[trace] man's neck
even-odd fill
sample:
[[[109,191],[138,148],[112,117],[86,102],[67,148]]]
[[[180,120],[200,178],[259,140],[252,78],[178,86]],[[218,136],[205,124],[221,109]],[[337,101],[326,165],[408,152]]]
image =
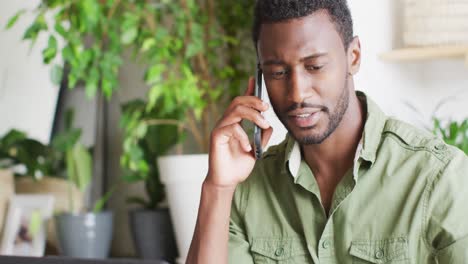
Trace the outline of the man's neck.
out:
[[[362,136],[365,122],[365,105],[361,105],[360,101],[353,91],[350,96],[349,106],[339,125],[336,129],[322,144],[301,146],[302,156],[316,176],[324,176],[328,178],[332,174],[338,181],[353,165],[356,151]]]

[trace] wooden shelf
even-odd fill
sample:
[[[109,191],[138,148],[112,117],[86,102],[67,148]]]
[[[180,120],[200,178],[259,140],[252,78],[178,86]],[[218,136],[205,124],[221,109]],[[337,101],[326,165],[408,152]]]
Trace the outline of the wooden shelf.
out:
[[[431,47],[409,48],[399,49],[384,53],[379,55],[379,58],[385,61],[394,62],[406,62],[427,60],[440,59],[453,58],[457,58],[464,59],[468,68],[468,45],[465,46],[449,46]]]

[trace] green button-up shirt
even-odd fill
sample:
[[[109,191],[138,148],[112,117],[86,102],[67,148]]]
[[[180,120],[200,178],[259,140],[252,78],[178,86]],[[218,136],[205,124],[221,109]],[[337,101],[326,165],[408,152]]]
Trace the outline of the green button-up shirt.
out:
[[[301,158],[297,143],[289,135],[284,142],[269,149],[257,164],[248,179],[237,188],[233,199],[229,232],[229,263],[241,264],[258,263],[393,263],[415,263],[468,263],[468,158],[464,153],[428,133],[422,132],[407,124],[388,117],[365,95],[358,93],[367,103],[367,118],[361,143],[357,150],[354,165],[344,177],[335,190],[329,217],[325,213],[321,201],[319,188],[311,169]]]

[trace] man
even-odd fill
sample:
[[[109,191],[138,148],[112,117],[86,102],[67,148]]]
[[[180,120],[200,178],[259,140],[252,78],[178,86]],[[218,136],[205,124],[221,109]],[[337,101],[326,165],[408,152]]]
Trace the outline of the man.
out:
[[[468,263],[468,160],[465,154],[427,133],[422,132],[404,123],[385,116],[372,100],[362,93],[355,91],[353,77],[359,70],[361,52],[359,39],[353,36],[352,20],[346,0],[258,0],[255,11],[254,40],[273,109],[289,132],[285,142],[271,148],[256,162],[247,136],[240,124],[243,119],[252,121],[264,129],[263,138],[266,145],[272,131],[268,123],[259,113],[269,107],[253,96],[254,83],[250,81],[246,94],[233,101],[212,133],[208,174],[203,185],[198,220],[187,263],[454,263]]]

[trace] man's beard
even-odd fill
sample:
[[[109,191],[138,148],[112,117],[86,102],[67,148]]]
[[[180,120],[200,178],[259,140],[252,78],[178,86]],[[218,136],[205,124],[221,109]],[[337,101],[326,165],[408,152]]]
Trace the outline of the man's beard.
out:
[[[280,115],[275,111],[277,115],[280,119],[288,131],[291,136],[301,145],[307,145],[320,144],[328,138],[336,129],[342,121],[343,117],[347,110],[349,105],[349,90],[347,84],[348,79],[346,77],[345,85],[336,105],[333,112],[330,113],[330,109],[325,106],[320,106],[322,114],[326,114],[329,118],[329,121],[327,127],[323,133],[303,136],[299,138],[297,135],[294,135],[293,131],[288,127],[287,122],[288,116],[287,112],[298,108],[307,107],[307,103],[298,104],[293,106],[289,107],[287,111],[281,115]],[[304,131],[315,129],[312,127],[308,128],[299,128]]]

